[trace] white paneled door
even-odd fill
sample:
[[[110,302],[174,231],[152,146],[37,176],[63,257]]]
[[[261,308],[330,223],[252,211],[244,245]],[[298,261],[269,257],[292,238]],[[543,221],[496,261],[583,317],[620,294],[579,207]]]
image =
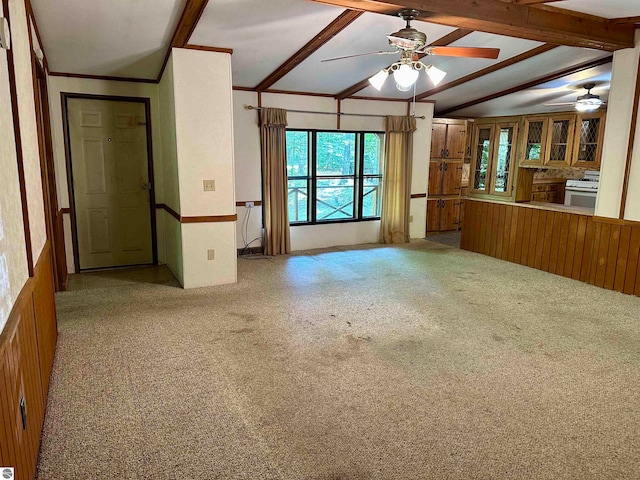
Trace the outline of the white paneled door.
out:
[[[79,269],[89,269],[130,265],[149,264],[153,262],[153,243],[152,239],[150,201],[151,186],[149,177],[145,104],[137,102],[68,98],[67,104],[73,185],[79,264]]]

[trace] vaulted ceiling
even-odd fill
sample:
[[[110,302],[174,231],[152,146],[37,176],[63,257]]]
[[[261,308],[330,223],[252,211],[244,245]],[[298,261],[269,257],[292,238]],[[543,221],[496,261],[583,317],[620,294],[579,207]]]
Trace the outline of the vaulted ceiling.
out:
[[[606,100],[611,72],[611,51],[633,45],[634,24],[640,23],[640,2],[636,0],[460,0],[434,0],[423,2],[408,0],[152,0],[88,2],[84,0],[30,0],[51,73],[158,80],[170,45],[231,50],[234,88],[261,91],[305,92],[338,98],[361,97],[408,101],[433,101],[439,114],[471,117],[544,112],[569,109],[545,104],[574,101],[587,81],[597,83],[593,92]],[[445,80],[435,89],[425,75],[421,75],[413,92],[399,92],[391,81],[379,92],[368,85],[367,78],[397,59],[391,55],[371,55],[323,63],[321,59],[390,49],[385,35],[404,27],[404,21],[393,14],[404,7],[421,9],[420,17],[412,25],[428,35],[428,43],[435,45],[495,47],[501,49],[497,60],[448,57],[430,55],[422,60],[447,72]]]

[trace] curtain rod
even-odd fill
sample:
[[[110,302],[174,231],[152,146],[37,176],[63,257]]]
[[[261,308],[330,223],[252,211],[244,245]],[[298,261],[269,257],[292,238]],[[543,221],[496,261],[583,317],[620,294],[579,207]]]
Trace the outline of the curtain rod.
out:
[[[309,114],[333,115],[344,116],[351,116],[370,117],[374,117],[383,118],[387,115],[371,114],[345,113],[343,112],[326,112],[318,111],[296,110],[291,110],[287,109],[287,112]],[[259,107],[250,105],[244,105],[244,109],[249,110],[262,110],[263,107]],[[418,116],[412,115],[418,119],[426,119],[426,116]]]

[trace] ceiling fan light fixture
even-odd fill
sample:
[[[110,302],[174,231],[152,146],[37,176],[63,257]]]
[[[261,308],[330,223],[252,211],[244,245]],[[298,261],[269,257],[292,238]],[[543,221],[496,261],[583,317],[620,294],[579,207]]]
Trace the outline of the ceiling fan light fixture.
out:
[[[426,69],[426,72],[432,82],[434,86],[437,86],[443,79],[446,75],[446,72],[443,71],[432,65]]]
[[[369,82],[376,90],[380,91],[386,80],[389,74],[387,70],[383,69],[377,73],[373,76],[369,78]]]
[[[393,74],[398,90],[403,91],[409,91],[416,81],[419,75],[419,71],[413,68],[413,66],[409,64],[402,64],[398,68],[394,70]]]
[[[599,99],[591,99],[589,100],[577,101],[574,108],[578,111],[583,112],[595,111],[601,106],[603,102]]]

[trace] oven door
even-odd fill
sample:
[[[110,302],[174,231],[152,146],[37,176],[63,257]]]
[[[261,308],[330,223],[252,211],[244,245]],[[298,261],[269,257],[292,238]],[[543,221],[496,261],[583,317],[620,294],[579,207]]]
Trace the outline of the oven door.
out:
[[[597,190],[568,187],[565,190],[565,200],[564,204],[567,206],[581,207],[595,209]]]

